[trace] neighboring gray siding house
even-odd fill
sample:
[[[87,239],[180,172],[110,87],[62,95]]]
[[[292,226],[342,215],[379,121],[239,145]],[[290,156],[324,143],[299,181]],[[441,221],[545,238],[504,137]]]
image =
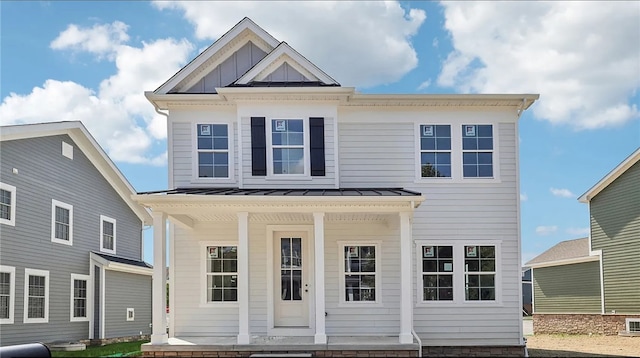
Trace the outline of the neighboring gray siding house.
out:
[[[150,333],[151,311],[151,267],[143,261],[142,228],[153,221],[146,209],[131,200],[133,189],[80,122],[59,122],[38,124],[3,126],[0,130],[0,341],[3,346],[33,342],[82,341],[146,335]]]
[[[640,280],[640,267],[633,264],[640,256],[640,149],[638,149],[600,181],[579,198],[580,202],[589,203],[590,221],[590,237],[581,239],[561,242],[526,264],[533,268],[534,295],[534,329],[536,333],[563,333],[640,334],[640,292],[638,284]]]
[[[151,209],[154,220],[154,329],[150,344],[142,347],[147,353],[180,351],[180,355],[238,354],[225,351],[262,352],[305,352],[320,356],[328,353],[408,356],[464,353],[473,349],[483,355],[524,355],[520,259],[518,118],[539,96],[530,94],[467,95],[369,95],[341,85],[284,42],[278,41],[246,17],[154,92],[145,93],[152,104],[167,114],[169,174],[169,189],[137,194],[136,200]],[[169,221],[170,314],[169,332],[164,331],[165,232]]]

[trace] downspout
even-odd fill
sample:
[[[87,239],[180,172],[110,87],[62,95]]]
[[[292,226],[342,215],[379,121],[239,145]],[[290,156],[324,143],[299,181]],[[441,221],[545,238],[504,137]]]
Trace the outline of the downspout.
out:
[[[418,343],[419,347],[418,348],[418,357],[423,357],[422,352],[422,342],[421,340],[415,331],[416,330],[412,327],[411,333],[412,333]]]

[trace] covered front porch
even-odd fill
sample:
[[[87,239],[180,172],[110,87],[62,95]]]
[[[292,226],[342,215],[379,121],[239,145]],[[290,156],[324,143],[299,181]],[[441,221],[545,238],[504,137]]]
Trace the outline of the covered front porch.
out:
[[[184,189],[138,194],[135,199],[152,209],[154,220],[154,244],[153,329],[151,343],[143,348],[147,355],[181,351],[185,352],[236,352],[241,356],[257,353],[311,352],[315,356],[332,356],[330,352],[351,351],[348,355],[356,356],[370,352],[416,355],[420,345],[412,333],[412,250],[411,221],[414,209],[424,200],[421,194],[401,189],[339,189],[309,190],[210,188],[206,189]],[[166,219],[170,221],[171,314],[169,334],[165,329],[166,315],[164,306],[166,274]],[[201,273],[228,259],[233,263],[231,280],[215,285],[215,274]]]

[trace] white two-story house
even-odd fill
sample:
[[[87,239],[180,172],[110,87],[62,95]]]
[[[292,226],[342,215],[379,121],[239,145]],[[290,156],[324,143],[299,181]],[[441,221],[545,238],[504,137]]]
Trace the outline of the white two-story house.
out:
[[[136,194],[135,199],[152,210],[154,221],[154,286],[153,331],[151,343],[142,347],[148,357],[176,351],[247,356],[255,352],[304,353],[323,357],[337,350],[346,355],[391,354],[402,356],[461,354],[473,350],[484,355],[524,355],[521,318],[518,118],[539,96],[534,94],[459,95],[366,95],[340,84],[284,42],[280,42],[246,17],[156,90],[145,94],[157,111],[167,116],[168,134],[169,190]],[[168,334],[164,329],[166,320],[163,299],[166,249],[169,253],[171,307]]]

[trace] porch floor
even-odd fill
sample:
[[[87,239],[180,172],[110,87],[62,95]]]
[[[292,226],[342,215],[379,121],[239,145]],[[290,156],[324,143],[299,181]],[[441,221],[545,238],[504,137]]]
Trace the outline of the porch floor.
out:
[[[251,336],[251,344],[238,344],[235,335],[225,337],[173,337],[168,339],[168,343],[159,345],[142,344],[142,352],[195,351],[319,351],[325,350],[329,351],[344,350],[375,351],[416,351],[420,348],[416,341],[410,344],[400,344],[397,336],[327,336],[327,344],[314,344],[314,337],[291,337],[269,336]]]

